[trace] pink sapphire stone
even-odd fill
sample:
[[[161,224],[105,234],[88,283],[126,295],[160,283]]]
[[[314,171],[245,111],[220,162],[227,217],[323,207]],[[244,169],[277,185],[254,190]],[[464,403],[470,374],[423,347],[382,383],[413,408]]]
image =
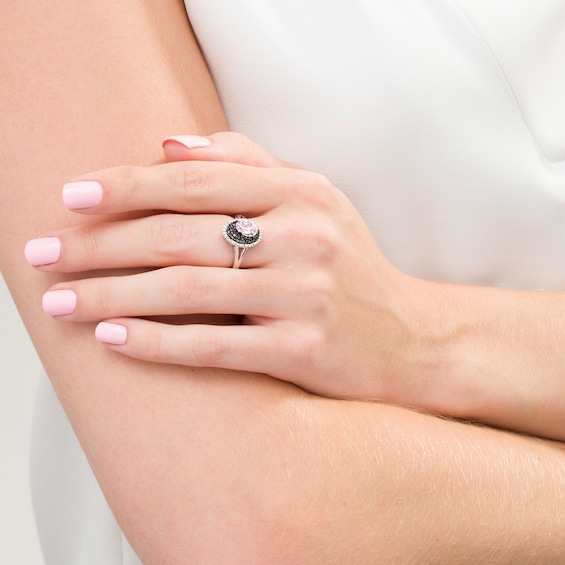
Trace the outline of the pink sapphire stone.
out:
[[[246,218],[242,218],[237,220],[235,228],[238,232],[244,236],[249,237],[256,235],[258,231],[258,227],[253,221]]]

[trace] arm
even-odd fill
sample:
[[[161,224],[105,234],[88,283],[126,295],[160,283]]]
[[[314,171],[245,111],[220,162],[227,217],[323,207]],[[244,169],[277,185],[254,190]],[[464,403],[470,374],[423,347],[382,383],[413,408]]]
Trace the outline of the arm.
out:
[[[514,290],[430,282],[420,282],[422,297],[419,320],[422,373],[431,379],[424,389],[413,387],[415,401],[419,393],[425,395],[436,412],[487,422],[497,426],[564,441],[565,437],[565,318],[564,314],[565,294],[561,292]]]
[[[17,3],[6,9],[0,24],[0,58],[2,103],[1,182],[2,269],[42,359],[117,518],[144,563],[286,563],[299,559],[302,563],[404,561],[434,554],[436,563],[475,554],[478,560],[515,560],[531,554],[531,562],[557,563],[565,555],[563,494],[564,453],[554,444],[420,416],[395,407],[322,400],[267,378],[223,371],[195,370],[131,361],[94,343],[91,325],[64,325],[47,318],[40,309],[41,294],[64,276],[33,272],[21,257],[24,242],[48,230],[82,222],[61,209],[59,186],[80,172],[114,164],[155,162],[159,158],[150,141],[180,130],[209,131],[226,128],[214,93],[178,4],[173,2],[98,2]]]
[[[128,342],[113,345],[115,350],[140,360],[265,373],[323,396],[381,400],[559,440],[565,439],[564,360],[560,345],[565,331],[561,307],[563,293],[509,290],[425,281],[404,275],[383,257],[359,214],[345,196],[322,177],[283,163],[244,137],[231,133],[189,139],[189,150],[177,141],[167,140],[164,151],[171,160],[187,160],[153,167],[115,168],[81,175],[87,186],[97,185],[97,201],[76,211],[96,215],[137,210],[175,211],[119,224],[95,223],[87,228],[51,232],[63,243],[60,259],[38,267],[47,272],[71,272],[122,267],[158,266],[170,268],[132,277],[70,282],[52,289],[55,296],[62,288],[79,296],[76,308],[61,319],[69,321],[97,321],[110,317],[200,314],[244,314],[245,325],[226,328],[202,325],[169,325],[126,319]],[[240,211],[258,220],[265,242],[249,250],[242,270],[225,269],[233,263],[233,251],[220,235],[222,227]],[[88,248],[91,239],[98,241],[95,251]]]

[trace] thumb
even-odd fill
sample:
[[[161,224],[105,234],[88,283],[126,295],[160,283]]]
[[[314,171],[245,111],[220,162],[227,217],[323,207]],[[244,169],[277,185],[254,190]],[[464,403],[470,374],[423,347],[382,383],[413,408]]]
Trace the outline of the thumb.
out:
[[[233,132],[222,132],[205,137],[190,135],[182,135],[169,137],[163,141],[163,149],[166,161],[184,161],[188,160],[228,162],[257,167],[273,168],[277,167],[300,168],[295,165],[278,159],[265,149],[252,141],[247,137],[241,134]]]

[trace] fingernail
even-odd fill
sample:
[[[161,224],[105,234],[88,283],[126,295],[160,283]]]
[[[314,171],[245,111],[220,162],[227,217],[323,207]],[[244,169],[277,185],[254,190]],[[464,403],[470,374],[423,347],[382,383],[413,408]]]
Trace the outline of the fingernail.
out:
[[[125,326],[113,323],[105,322],[101,322],[96,326],[95,335],[96,339],[100,342],[112,345],[125,345],[127,338],[127,330]]]
[[[192,135],[180,135],[166,138],[163,142],[163,145],[170,141],[176,141],[184,146],[189,149],[200,148],[209,146],[211,142],[208,138]]]
[[[71,314],[76,309],[77,298],[76,294],[71,290],[57,290],[55,291],[48,291],[43,295],[42,304],[44,312],[48,315],[53,316],[62,316]]]
[[[36,266],[48,265],[56,262],[60,259],[61,244],[59,238],[55,237],[49,237],[45,238],[42,238],[30,240],[26,245],[24,250],[25,258],[31,265]]]
[[[103,194],[103,189],[100,183],[93,181],[80,181],[64,184],[62,192],[63,202],[68,209],[75,210],[89,208],[99,204],[102,200]]]

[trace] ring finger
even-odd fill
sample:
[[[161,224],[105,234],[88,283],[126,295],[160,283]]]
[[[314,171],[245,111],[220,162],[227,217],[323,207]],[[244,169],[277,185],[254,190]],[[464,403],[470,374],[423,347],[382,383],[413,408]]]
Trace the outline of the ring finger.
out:
[[[180,265],[231,267],[234,262],[234,247],[228,243],[222,234],[223,227],[234,219],[224,215],[190,215],[165,213],[132,220],[92,224],[56,232],[47,237],[31,240],[26,247],[26,258],[33,265],[46,271],[67,272],[80,272],[88,270],[141,267],[162,267]],[[261,239],[267,239],[267,244],[256,245],[246,256],[242,267],[261,267],[276,259],[279,250],[270,230],[270,222],[267,215],[258,219]],[[262,227],[267,226],[264,238]]]

